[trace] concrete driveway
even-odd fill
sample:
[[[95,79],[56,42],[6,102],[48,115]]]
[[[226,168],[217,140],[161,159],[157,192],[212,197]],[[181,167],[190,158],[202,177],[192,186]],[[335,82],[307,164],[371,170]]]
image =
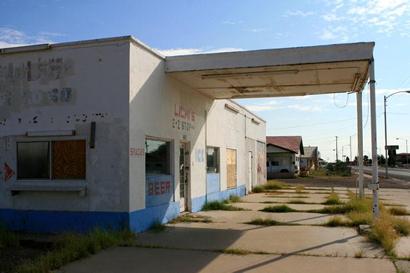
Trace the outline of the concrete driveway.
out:
[[[329,219],[329,215],[303,212],[279,213],[270,213],[258,211],[261,207],[269,204],[262,204],[268,195],[262,193],[245,196],[240,204],[235,202],[235,206],[246,208],[246,211],[210,211],[193,214],[199,217],[210,217],[212,223],[184,222],[167,225],[166,230],[158,233],[150,232],[138,234],[136,247],[120,247],[107,250],[91,257],[65,266],[59,272],[69,273],[96,272],[100,273],[117,272],[235,272],[286,272],[299,273],[335,272],[345,273],[362,272],[395,273],[396,269],[393,263],[385,256],[382,249],[358,234],[354,228],[334,228],[319,226]],[[277,226],[262,226],[245,224],[254,218],[274,219],[285,224]],[[409,192],[398,194],[399,189],[385,192],[384,197],[391,202],[409,199]],[[313,189],[302,195],[308,195],[315,208],[327,196]],[[292,208],[306,210],[304,206],[295,204]],[[288,193],[284,192],[278,200],[285,200]],[[344,188],[336,189],[342,195],[346,193]]]

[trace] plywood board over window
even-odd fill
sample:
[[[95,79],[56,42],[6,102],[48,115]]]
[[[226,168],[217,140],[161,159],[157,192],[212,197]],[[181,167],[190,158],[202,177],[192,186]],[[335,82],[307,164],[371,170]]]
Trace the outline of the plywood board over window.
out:
[[[85,179],[86,173],[86,142],[83,140],[70,140],[68,141],[56,141],[52,142],[52,173],[53,179]]]
[[[232,149],[227,149],[226,153],[227,153],[226,157],[227,167],[227,187],[229,188],[233,188],[237,186],[237,157],[236,150]]]

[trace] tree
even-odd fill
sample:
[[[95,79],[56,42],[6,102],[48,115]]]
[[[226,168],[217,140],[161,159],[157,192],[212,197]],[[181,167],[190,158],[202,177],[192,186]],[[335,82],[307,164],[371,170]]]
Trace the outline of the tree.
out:
[[[347,156],[345,160],[346,160],[346,163],[349,163],[350,161],[349,157]]]

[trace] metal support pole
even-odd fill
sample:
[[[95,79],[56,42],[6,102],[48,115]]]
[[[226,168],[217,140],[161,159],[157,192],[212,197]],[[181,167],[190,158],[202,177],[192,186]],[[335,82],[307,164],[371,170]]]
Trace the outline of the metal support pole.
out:
[[[334,137],[336,138],[336,163],[338,160],[338,136]]]
[[[358,179],[359,183],[359,197],[362,198],[364,197],[364,182],[363,184],[364,178],[363,156],[363,127],[362,106],[362,92],[358,92],[356,93],[357,115],[357,134],[358,154],[358,158],[357,158],[359,170],[359,175]]]
[[[373,217],[379,217],[378,192],[379,188],[378,173],[377,150],[377,144],[376,111],[376,106],[375,83],[375,75],[374,60],[372,59],[369,64],[370,80],[370,103],[371,125],[371,137],[372,159],[372,181],[369,185],[369,189],[373,191]]]
[[[388,159],[387,136],[387,115],[386,110],[387,102],[387,98],[388,97],[384,96],[384,117],[385,141],[385,178],[388,178]]]

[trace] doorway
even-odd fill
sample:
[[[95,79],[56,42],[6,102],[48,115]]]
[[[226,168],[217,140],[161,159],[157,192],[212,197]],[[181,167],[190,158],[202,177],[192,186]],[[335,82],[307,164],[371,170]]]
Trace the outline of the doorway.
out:
[[[189,211],[189,201],[190,195],[189,197],[190,189],[190,160],[189,143],[187,142],[181,142],[180,145],[180,157],[179,161],[180,181],[180,210],[181,212],[185,211]]]

